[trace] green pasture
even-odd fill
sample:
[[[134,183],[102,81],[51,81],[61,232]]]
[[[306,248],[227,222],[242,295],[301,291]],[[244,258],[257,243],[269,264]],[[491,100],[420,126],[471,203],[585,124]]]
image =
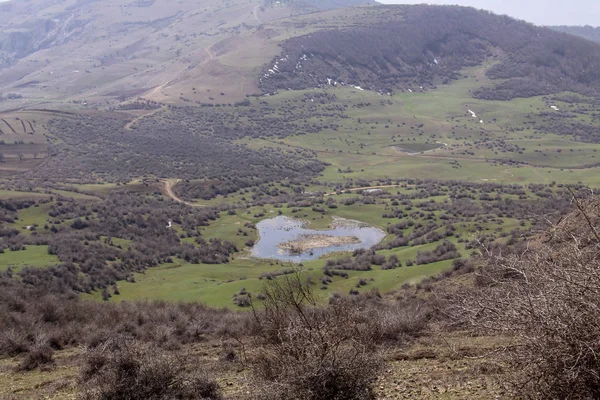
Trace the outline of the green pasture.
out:
[[[48,246],[41,246],[27,245],[25,250],[17,251],[12,251],[8,249],[4,249],[4,253],[0,254],[0,271],[5,271],[10,267],[12,267],[14,272],[17,272],[24,267],[28,266],[41,268],[59,264],[60,262],[56,256],[48,254]]]
[[[468,68],[463,71],[464,77],[447,85],[441,85],[435,90],[402,92],[389,96],[370,91],[360,91],[350,87],[344,87],[282,92],[265,100],[273,106],[293,104],[298,107],[305,107],[305,97],[325,92],[337,96],[335,103],[344,106],[344,112],[349,118],[337,120],[320,117],[319,121],[339,124],[336,129],[326,129],[318,133],[293,136],[282,139],[254,139],[240,141],[254,148],[270,147],[284,150],[305,149],[314,151],[321,160],[331,164],[320,177],[327,182],[342,182],[347,179],[414,178],[526,184],[555,182],[564,183],[580,182],[596,186],[600,181],[596,166],[600,164],[600,145],[581,142],[567,136],[535,132],[535,123],[541,123],[540,115],[553,111],[543,97],[497,101],[478,100],[472,97],[472,91],[492,83],[483,73],[488,66]],[[591,122],[590,115],[578,113],[571,121]],[[572,106],[558,102],[559,108],[566,110]]]
[[[18,218],[11,226],[14,228],[21,230],[28,226],[37,226],[38,230],[43,228],[46,223],[48,219],[48,212],[50,211],[51,205],[49,202],[44,204],[37,204],[25,209],[19,210],[18,214]]]
[[[257,232],[243,225],[248,222],[255,224],[266,218],[284,215],[305,220],[311,229],[326,229],[336,216],[360,221],[385,229],[388,224],[395,223],[400,220],[383,218],[387,201],[380,201],[376,204],[365,204],[357,203],[347,206],[340,204],[341,200],[361,195],[355,192],[329,196],[338,201],[338,207],[331,209],[322,204],[323,212],[314,211],[308,207],[295,210],[288,205],[256,207],[238,211],[234,216],[223,212],[219,219],[201,230],[202,237],[215,237],[228,240],[236,244],[241,251],[235,255],[230,263],[222,265],[189,264],[177,259],[172,263],[149,269],[144,273],[135,275],[135,283],[118,282],[120,295],[113,295],[111,301],[153,300],[182,301],[200,301],[212,306],[237,308],[233,302],[233,295],[243,289],[256,294],[267,281],[259,277],[265,273],[277,271],[294,265],[301,268],[315,283],[315,289],[319,298],[325,302],[333,293],[347,294],[352,288],[363,292],[376,288],[383,293],[398,289],[406,283],[414,284],[430,276],[438,274],[451,267],[451,260],[384,271],[379,266],[373,266],[372,271],[347,271],[348,278],[334,277],[332,282],[323,289],[320,280],[323,276],[323,268],[328,258],[337,258],[344,254],[332,254],[318,260],[308,261],[301,265],[250,257],[245,243],[248,239],[257,240]],[[498,218],[499,222],[480,222],[477,229],[474,222],[456,224],[457,232],[466,240],[474,239],[480,233],[496,231],[508,232],[520,227],[519,221],[508,218]],[[394,254],[405,266],[407,260],[414,260],[418,253],[435,249],[440,243],[435,243],[378,251],[388,258]],[[462,256],[469,256],[464,243],[459,243],[456,237],[448,239],[456,244]],[[410,192],[409,188],[394,188],[388,189],[391,193]],[[448,199],[443,195],[430,198],[439,203]],[[359,279],[365,279],[367,285],[356,288]],[[410,234],[414,228],[406,228],[405,236]],[[100,293],[95,293],[90,297],[100,299]],[[241,235],[239,230],[246,231],[248,236]],[[446,228],[439,228],[440,233]],[[407,207],[398,206],[401,210]]]

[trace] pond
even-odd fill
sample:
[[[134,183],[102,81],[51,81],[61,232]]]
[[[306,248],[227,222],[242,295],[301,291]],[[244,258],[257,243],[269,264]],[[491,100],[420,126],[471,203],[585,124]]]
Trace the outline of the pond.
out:
[[[283,216],[263,220],[257,224],[259,239],[252,250],[252,256],[259,258],[266,258],[284,261],[300,262],[317,259],[322,256],[333,252],[348,251],[364,248],[369,248],[381,242],[386,235],[382,230],[357,221],[348,220],[334,217],[334,221],[331,228],[327,230],[313,230],[305,228],[308,222]]]

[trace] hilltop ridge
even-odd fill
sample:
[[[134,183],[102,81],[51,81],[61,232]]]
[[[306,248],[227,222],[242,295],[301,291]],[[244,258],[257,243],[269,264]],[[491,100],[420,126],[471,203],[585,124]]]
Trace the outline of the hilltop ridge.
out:
[[[4,109],[49,102],[67,107],[77,104],[110,106],[136,97],[168,104],[228,103],[242,101],[246,96],[329,85],[331,81],[386,93],[433,88],[456,79],[462,67],[491,64],[486,74],[493,83],[474,91],[476,97],[501,100],[547,94],[568,90],[593,95],[600,86],[600,46],[576,37],[487,12],[456,6],[393,6],[376,4],[370,1],[292,2],[232,1],[182,0],[175,5],[165,0],[137,0],[125,5],[115,0],[105,2],[34,0],[26,3],[15,3],[0,18],[0,92],[16,101],[0,103]]]

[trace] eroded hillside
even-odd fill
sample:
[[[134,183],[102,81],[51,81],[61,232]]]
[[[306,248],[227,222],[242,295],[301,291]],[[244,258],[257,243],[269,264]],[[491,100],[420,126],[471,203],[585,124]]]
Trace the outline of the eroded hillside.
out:
[[[30,102],[43,102],[53,99],[89,102],[138,96],[166,102],[180,101],[181,94],[185,93],[188,99],[210,101],[209,97],[221,98],[223,93],[240,98],[256,90],[254,69],[263,65],[263,60],[252,61],[256,46],[264,41],[264,34],[253,29],[260,24],[259,1],[180,1],[175,3],[164,0],[132,1],[126,4],[121,1],[90,2],[86,1],[52,1],[39,0],[28,3],[15,3],[10,15],[0,28],[0,87],[3,93],[18,93]],[[225,56],[241,52],[235,62],[224,60]],[[245,34],[243,49],[237,38]]]

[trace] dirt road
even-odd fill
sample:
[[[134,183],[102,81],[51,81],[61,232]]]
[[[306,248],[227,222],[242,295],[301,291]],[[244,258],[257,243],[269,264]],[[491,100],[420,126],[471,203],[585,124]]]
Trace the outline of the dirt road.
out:
[[[162,189],[163,194],[175,201],[179,203],[184,204],[191,207],[207,207],[206,205],[196,204],[188,202],[182,199],[175,194],[173,190],[174,187],[180,180],[167,179],[162,181],[163,187],[162,185]]]
[[[165,109],[165,107],[162,107],[151,111],[150,112],[136,117],[126,124],[124,128],[129,131],[134,130],[130,127],[143,118],[154,115],[155,114]]]
[[[261,24],[263,23],[259,15],[259,12],[260,6],[256,6],[253,11],[254,17],[259,24]]]

